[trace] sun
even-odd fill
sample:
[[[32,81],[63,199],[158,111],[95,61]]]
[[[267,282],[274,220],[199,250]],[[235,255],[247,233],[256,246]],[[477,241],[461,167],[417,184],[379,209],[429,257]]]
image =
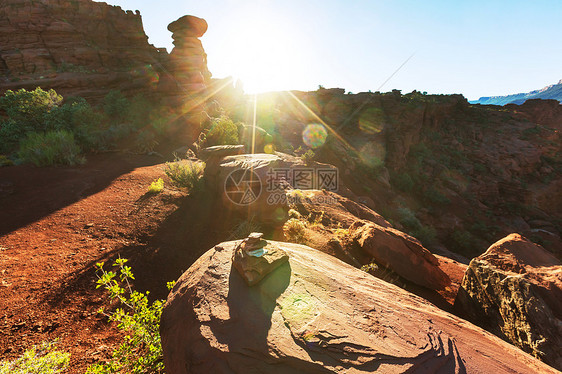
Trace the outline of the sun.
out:
[[[287,90],[295,87],[302,86],[302,82],[306,79],[308,67],[306,63],[305,53],[301,47],[298,39],[294,37],[295,33],[273,18],[253,17],[244,20],[231,29],[225,42],[228,52],[228,58],[224,58],[219,63],[219,70],[227,72],[236,80],[242,81],[245,92],[251,94],[272,91]]]

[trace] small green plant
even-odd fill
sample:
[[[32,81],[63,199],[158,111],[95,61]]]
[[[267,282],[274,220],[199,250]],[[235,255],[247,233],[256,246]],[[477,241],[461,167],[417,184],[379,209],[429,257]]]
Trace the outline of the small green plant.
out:
[[[204,130],[205,136],[205,146],[224,145],[230,145],[239,143],[238,127],[229,117],[225,115],[219,116],[221,117],[213,118],[211,124],[209,128]]]
[[[6,156],[4,155],[0,155],[0,167],[6,166],[10,166],[13,165],[13,161]]]
[[[283,226],[283,232],[285,237],[287,241],[295,243],[303,244],[305,243],[306,231],[307,224],[303,221],[295,218],[290,218]]]
[[[20,148],[18,155],[22,161],[32,163],[38,166],[65,165],[72,165],[84,163],[85,159],[80,155],[81,151],[80,147],[76,144],[73,134],[63,130],[51,131],[44,133],[37,133],[33,132],[28,134],[20,143]]]
[[[150,185],[148,189],[148,193],[155,194],[162,192],[164,187],[164,182],[162,178],[158,178],[157,180],[153,181]]]
[[[203,176],[205,168],[205,163],[200,161],[181,160],[169,163],[168,161],[164,168],[165,173],[171,180],[171,184],[179,188],[185,188],[191,191],[197,192],[203,188]]]
[[[108,291],[112,300],[116,300],[121,306],[111,313],[105,313],[103,308],[98,311],[107,316],[110,320],[118,323],[118,328],[127,333],[121,345],[113,352],[112,359],[108,362],[95,364],[89,367],[87,373],[103,374],[110,373],[163,373],[164,369],[161,342],[159,332],[159,326],[164,300],[155,300],[151,305],[148,300],[149,291],[142,293],[133,290],[130,281],[135,279],[130,267],[125,265],[128,260],[119,258],[112,264],[116,271],[105,271],[103,262],[96,264],[98,280],[96,288],[102,287]],[[167,286],[170,290],[176,282],[168,282]]]
[[[52,342],[45,342],[38,346],[34,346],[26,350],[22,356],[12,361],[0,361],[0,374],[54,374],[64,372],[68,367],[70,359],[70,353],[68,353],[55,349],[56,341]]]
[[[229,240],[233,240],[237,239],[246,238],[250,234],[254,232],[261,232],[261,226],[259,222],[255,217],[256,216],[251,216],[249,219],[245,220],[238,224],[234,226],[229,235]]]
[[[312,150],[310,149],[300,156],[303,161],[307,164],[311,163],[314,159],[315,155],[315,152]]]
[[[373,263],[366,264],[361,266],[361,270],[366,272],[368,273],[371,271],[375,271],[379,270],[379,266],[376,263],[372,262]]]

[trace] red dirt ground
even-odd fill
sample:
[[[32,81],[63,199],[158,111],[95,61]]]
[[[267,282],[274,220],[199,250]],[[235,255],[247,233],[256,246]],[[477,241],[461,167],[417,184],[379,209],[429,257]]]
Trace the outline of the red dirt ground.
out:
[[[200,255],[217,243],[230,239],[229,232],[244,218],[231,216],[212,202],[207,191],[194,198],[170,186],[163,171],[162,158],[119,153],[89,155],[88,164],[78,167],[42,168],[19,166],[0,168],[0,359],[12,359],[34,344],[59,339],[59,348],[71,353],[70,373],[83,373],[91,363],[109,358],[121,335],[97,310],[111,305],[107,295],[101,290],[96,290],[94,265],[102,260],[109,264],[118,256],[128,259],[136,277],[135,286],[138,291],[150,290],[152,297],[161,299],[167,296],[166,282],[177,279]],[[167,185],[162,193],[153,196],[146,193],[149,184],[161,176]],[[442,309],[450,309],[456,289],[450,294],[440,296]],[[448,273],[456,271],[455,286],[462,278],[463,270],[455,263]],[[432,295],[425,295],[422,291],[410,290],[432,300]],[[452,265],[449,260],[441,265]]]
[[[107,318],[95,313],[100,307],[109,305],[109,300],[103,291],[95,289],[94,263],[101,261],[111,262],[118,255],[129,259],[137,280],[134,285],[140,290],[150,290],[153,297],[166,298],[166,282],[176,279],[200,254],[221,239],[203,225],[209,216],[208,209],[192,207],[205,204],[196,204],[183,192],[170,188],[168,183],[163,193],[156,195],[145,194],[150,183],[159,177],[165,177],[160,159],[156,157],[114,153],[90,156],[87,164],[79,167],[41,168],[18,166],[0,168],[0,359],[14,358],[34,344],[59,339],[59,348],[71,353],[70,373],[83,373],[90,363],[109,357],[118,340],[119,332],[107,322]]]

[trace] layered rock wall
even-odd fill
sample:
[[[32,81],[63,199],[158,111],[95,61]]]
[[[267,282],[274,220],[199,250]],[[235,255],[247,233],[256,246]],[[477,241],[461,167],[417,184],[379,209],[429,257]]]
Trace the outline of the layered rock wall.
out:
[[[40,87],[45,88],[54,88],[61,93],[91,97],[102,96],[112,89],[119,89],[127,93],[145,89],[157,83],[159,66],[167,56],[166,52],[149,44],[143,29],[141,16],[138,12],[124,11],[119,7],[89,0],[41,0],[37,1],[25,0],[4,0],[0,5],[0,93],[7,89]]]

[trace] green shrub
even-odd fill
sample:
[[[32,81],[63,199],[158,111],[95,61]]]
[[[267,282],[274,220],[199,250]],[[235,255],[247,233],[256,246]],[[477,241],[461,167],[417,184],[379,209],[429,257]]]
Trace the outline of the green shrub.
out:
[[[432,187],[430,187],[425,190],[423,194],[424,196],[429,202],[440,205],[445,205],[450,203],[450,200],[442,193],[436,189]]]
[[[58,131],[52,131],[45,133],[29,133],[20,143],[20,149],[18,153],[19,158],[24,162],[32,163],[38,166],[65,165],[72,165],[84,163],[84,158],[80,155],[81,149],[75,142],[73,134],[63,130]]]
[[[13,161],[6,156],[4,155],[0,155],[0,167],[7,166],[12,166],[14,164]]]
[[[105,114],[111,118],[116,121],[121,121],[127,117],[129,106],[129,101],[120,91],[116,90],[112,90],[103,98],[103,107]]]
[[[411,231],[411,235],[418,239],[424,246],[429,246],[435,243],[437,234],[435,229],[433,227],[429,226],[423,226],[423,225],[418,228]]]
[[[39,87],[32,91],[21,89],[15,92],[11,90],[7,90],[4,96],[0,98],[0,108],[4,110],[10,119],[22,125],[29,126],[35,131],[44,130],[45,122],[45,117],[53,108],[57,107],[61,104],[63,99],[61,95],[57,94],[55,90],[44,91]]]
[[[135,279],[130,267],[125,265],[128,260],[119,258],[112,264],[116,271],[107,271],[103,269],[104,263],[97,263],[98,277],[96,289],[102,287],[109,292],[111,299],[118,301],[119,307],[112,313],[106,313],[102,307],[99,312],[109,317],[110,320],[118,323],[117,327],[127,333],[121,345],[113,352],[111,361],[104,363],[98,363],[89,367],[87,373],[163,373],[164,368],[159,330],[160,319],[164,302],[163,300],[155,300],[151,305],[148,300],[149,292],[141,293],[133,290],[130,281]],[[171,290],[175,282],[169,282],[167,286]]]
[[[450,234],[450,238],[455,246],[465,251],[474,252],[475,250],[474,245],[475,247],[475,240],[471,233],[467,231],[463,230],[455,230]]]
[[[150,185],[148,189],[148,193],[155,194],[162,192],[164,187],[164,182],[162,178],[158,178],[157,180],[153,181]]]
[[[404,192],[411,192],[414,186],[414,181],[410,175],[406,172],[402,173],[393,175],[391,180],[393,185],[400,190]]]
[[[306,231],[306,223],[301,220],[294,218],[290,218],[283,226],[283,232],[286,240],[290,242],[296,243],[303,244],[305,243]]]
[[[413,212],[409,209],[405,207],[399,207],[397,210],[398,219],[400,223],[408,229],[418,229],[422,226],[420,222],[416,216],[414,212]]]
[[[221,115],[220,117],[213,119],[209,128],[205,130],[205,142],[206,146],[239,144],[238,127],[229,117],[225,115]]]
[[[56,341],[54,342],[45,342],[38,346],[35,346],[25,351],[21,357],[11,361],[0,361],[0,374],[52,374],[61,373],[66,370],[69,364],[70,357],[70,353],[66,353],[55,349]]]
[[[48,130],[50,112],[58,107],[62,101],[62,97],[53,90],[45,91],[39,88],[32,91],[21,89],[17,91],[8,90],[3,97],[0,97],[0,110],[4,110],[7,114],[8,118],[0,124],[0,152],[11,153],[16,150],[19,142],[26,134],[33,131],[40,132]]]
[[[137,151],[141,153],[146,153],[153,152],[155,148],[159,144],[156,139],[156,135],[152,131],[146,130],[141,130],[137,135],[135,142],[135,146]]]
[[[165,173],[171,180],[172,185],[181,188],[185,188],[191,191],[197,192],[203,188],[203,177],[205,166],[205,162],[197,161],[183,160],[170,163],[167,162],[164,169]]]

